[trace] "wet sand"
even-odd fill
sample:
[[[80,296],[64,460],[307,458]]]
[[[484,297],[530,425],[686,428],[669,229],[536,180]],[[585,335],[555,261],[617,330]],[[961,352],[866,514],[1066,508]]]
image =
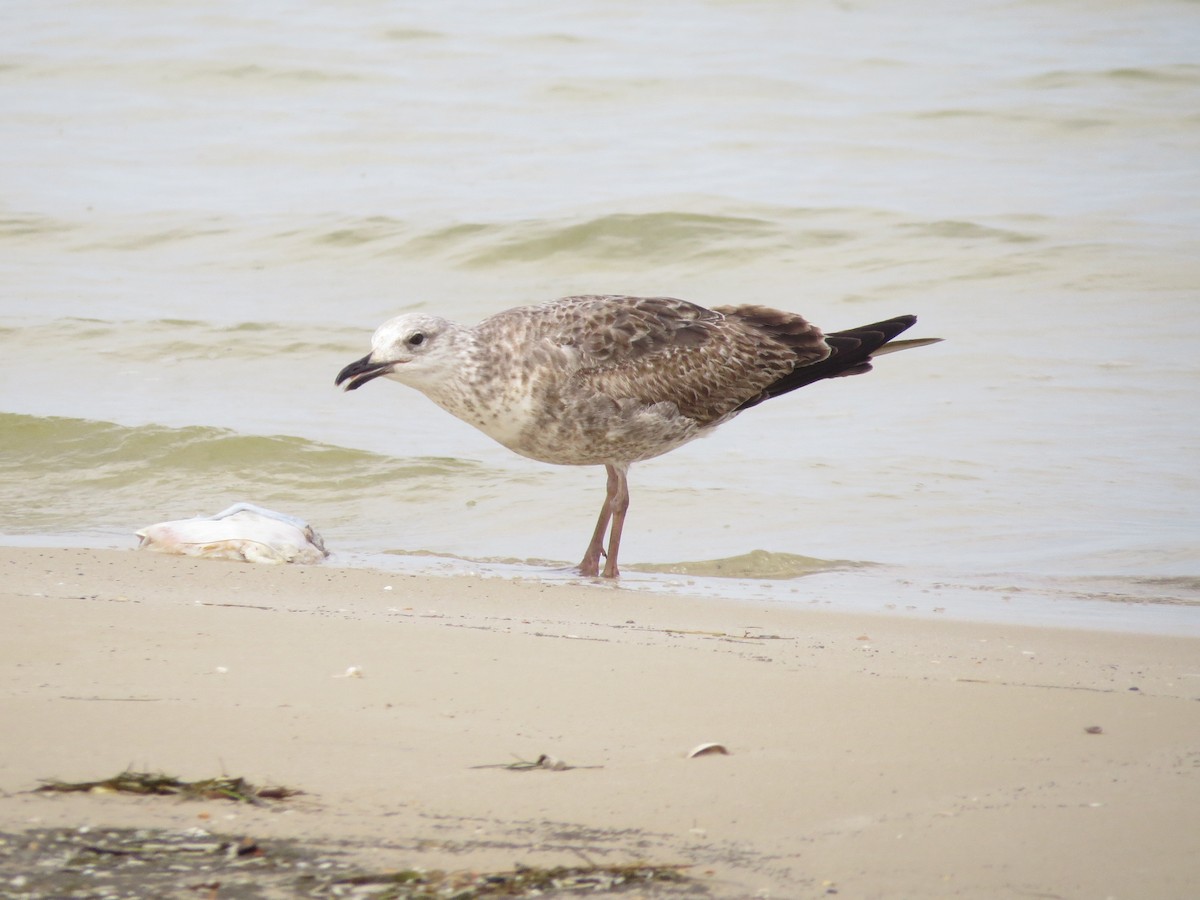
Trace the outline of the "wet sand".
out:
[[[1200,639],[824,612],[772,603],[664,596],[598,586],[462,577],[433,578],[359,569],[254,566],[124,551],[0,549],[0,717],[6,737],[0,765],[0,832],[64,826],[190,829],[337,846],[360,868],[506,869],[516,864],[683,863],[714,897],[905,896],[1183,897],[1200,882]],[[224,773],[304,790],[303,798],[263,807],[164,798],[28,794],[42,778],[101,780],[128,767],[202,779]],[[549,754],[576,768],[513,770],[502,765]],[[691,747],[719,741],[730,754],[687,759]]]

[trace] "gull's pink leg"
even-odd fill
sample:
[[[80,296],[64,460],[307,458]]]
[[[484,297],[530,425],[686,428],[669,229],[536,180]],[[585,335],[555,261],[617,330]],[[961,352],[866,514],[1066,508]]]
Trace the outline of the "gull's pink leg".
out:
[[[600,513],[594,533],[583,558],[578,568],[581,575],[588,577],[595,577],[599,575],[599,561],[603,551],[604,539],[613,510],[613,502],[617,489],[619,477],[616,468],[606,464],[606,470],[608,474],[606,497]]]
[[[610,483],[608,504],[612,518],[612,522],[606,562],[603,573],[605,578],[616,578],[619,574],[617,560],[624,520],[630,501],[627,477],[627,466],[615,467],[609,465]],[[611,479],[615,473],[618,488],[614,494],[611,485]]]

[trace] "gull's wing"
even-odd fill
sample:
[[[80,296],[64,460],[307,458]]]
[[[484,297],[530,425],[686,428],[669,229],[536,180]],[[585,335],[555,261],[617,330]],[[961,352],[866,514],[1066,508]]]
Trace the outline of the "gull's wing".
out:
[[[635,400],[648,405],[668,402],[702,426],[728,415],[800,366],[820,362],[831,352],[820,331],[798,315],[762,307],[741,307],[712,310],[675,298],[597,295],[564,298],[541,306],[496,315],[478,326],[479,338],[487,340],[490,326],[502,326],[495,333],[517,331],[522,346],[512,350],[547,359],[540,372],[550,390],[586,391],[618,401]]]

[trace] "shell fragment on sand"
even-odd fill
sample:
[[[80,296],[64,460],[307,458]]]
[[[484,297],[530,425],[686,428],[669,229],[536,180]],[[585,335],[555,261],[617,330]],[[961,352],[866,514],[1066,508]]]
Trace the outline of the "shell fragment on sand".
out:
[[[703,756],[718,755],[730,755],[729,751],[723,744],[711,742],[706,742],[695,747],[687,754],[687,758],[695,758]]]
[[[245,503],[238,503],[215,515],[158,523],[138,531],[139,548],[180,555],[276,564],[285,563],[312,564],[320,562],[328,555],[321,538],[307,522],[293,516]]]

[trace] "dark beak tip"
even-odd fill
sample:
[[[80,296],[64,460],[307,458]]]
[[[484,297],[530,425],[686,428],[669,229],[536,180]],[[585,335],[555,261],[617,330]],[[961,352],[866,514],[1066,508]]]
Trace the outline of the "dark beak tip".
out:
[[[363,385],[372,380],[385,374],[389,369],[388,364],[372,363],[370,354],[348,365],[340,371],[334,381],[335,386],[343,386],[344,391],[356,390]]]
[[[352,362],[342,368],[335,378],[334,382],[335,386],[341,386],[345,382],[353,383],[355,376],[366,370],[369,364],[369,355]]]

